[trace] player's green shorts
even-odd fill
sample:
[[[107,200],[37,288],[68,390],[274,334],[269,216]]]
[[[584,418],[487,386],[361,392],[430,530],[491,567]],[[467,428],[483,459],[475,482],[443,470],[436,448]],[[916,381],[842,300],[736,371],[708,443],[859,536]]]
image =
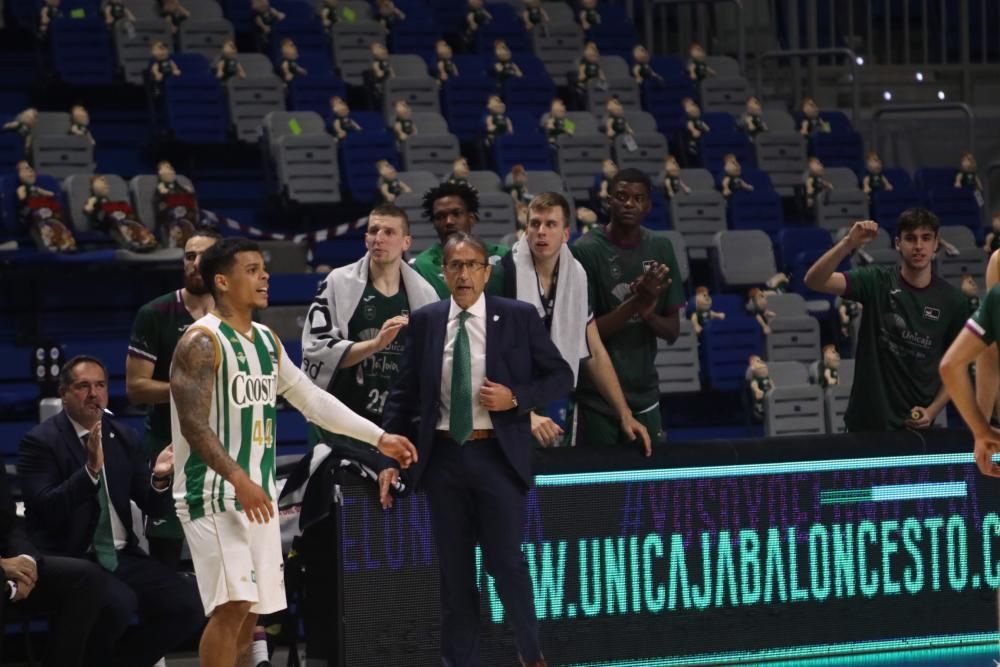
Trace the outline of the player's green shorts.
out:
[[[576,402],[570,423],[576,446],[594,448],[612,448],[637,446],[621,429],[619,419],[594,410]],[[632,413],[636,420],[646,427],[653,445],[659,444],[664,440],[660,411],[658,406],[642,413]]]

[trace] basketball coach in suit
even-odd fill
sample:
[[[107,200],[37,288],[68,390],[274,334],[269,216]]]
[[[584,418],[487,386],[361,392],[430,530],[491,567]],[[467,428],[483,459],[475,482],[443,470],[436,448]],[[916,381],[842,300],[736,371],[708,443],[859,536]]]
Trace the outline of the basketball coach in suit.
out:
[[[444,243],[443,274],[452,298],[423,307],[412,314],[401,373],[386,402],[382,425],[392,432],[407,434],[418,445],[418,462],[411,467],[410,487],[423,488],[428,499],[440,566],[442,663],[449,667],[477,667],[479,663],[479,596],[476,584],[475,545],[482,545],[486,570],[494,577],[499,595],[512,624],[521,663],[533,667],[545,667],[540,647],[531,581],[521,548],[528,490],[533,484],[530,411],[571,390],[574,375],[548,335],[533,305],[482,294],[492,272],[482,240],[458,231]]]
[[[100,360],[81,355],[68,361],[61,370],[59,391],[64,410],[33,428],[20,443],[18,473],[22,488],[29,536],[42,553],[88,559],[99,565],[107,601],[106,612],[110,626],[119,628],[120,642],[103,657],[105,665],[148,667],[179,644],[195,635],[204,623],[204,613],[194,581],[154,561],[139,547],[132,527],[131,500],[152,517],[158,517],[171,502],[172,448],[164,449],[151,469],[132,430],[110,417],[105,411],[108,401],[107,371]]]

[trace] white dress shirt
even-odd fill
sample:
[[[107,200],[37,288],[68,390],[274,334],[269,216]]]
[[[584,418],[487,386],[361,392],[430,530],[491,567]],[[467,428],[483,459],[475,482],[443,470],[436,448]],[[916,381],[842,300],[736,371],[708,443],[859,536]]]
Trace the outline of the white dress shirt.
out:
[[[115,548],[117,550],[123,549],[127,543],[127,531],[112,502],[108,488],[108,480],[103,466],[101,472],[105,481],[104,488],[104,492],[107,496],[111,525]],[[89,437],[90,431],[80,425],[67,415],[77,435],[77,442],[84,446],[81,440],[85,435]],[[100,481],[91,475],[89,468],[85,467],[85,471],[96,486]],[[114,438],[114,432],[108,434],[109,437]]]
[[[468,335],[470,348],[472,409],[473,429],[494,429],[489,413],[479,402],[479,392],[486,377],[486,310],[485,297],[482,293],[479,298],[468,310],[470,317],[466,319],[465,326]],[[437,425],[437,429],[448,430],[450,421],[451,387],[454,348],[459,326],[459,313],[463,311],[451,297],[442,361],[440,400],[440,415]]]

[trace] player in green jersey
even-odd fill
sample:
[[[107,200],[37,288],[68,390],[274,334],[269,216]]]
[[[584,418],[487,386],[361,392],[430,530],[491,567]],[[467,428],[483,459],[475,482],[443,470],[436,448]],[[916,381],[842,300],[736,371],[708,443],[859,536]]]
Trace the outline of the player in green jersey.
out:
[[[589,305],[587,290],[588,279],[583,267],[573,256],[567,243],[570,235],[570,210],[568,201],[559,193],[546,192],[535,195],[528,207],[528,222],[524,236],[501,261],[504,271],[504,296],[528,302],[536,307],[553,342],[573,371],[576,381],[580,376],[580,369],[584,368],[608,404],[618,416],[622,433],[632,442],[641,442],[645,455],[651,455],[651,442],[645,427],[635,419],[622,391],[614,367],[602,341]],[[531,412],[532,435],[545,447],[562,441],[563,429],[549,417]],[[574,433],[570,422],[570,435],[566,444],[573,445]]]
[[[175,456],[174,498],[190,549],[208,622],[198,649],[202,667],[232,667],[248,650],[257,616],[285,608],[280,539],[275,502],[276,401],[279,394],[320,427],[364,441],[407,468],[416,458],[416,450],[407,438],[393,435],[347,409],[340,401],[313,385],[297,366],[290,362],[280,342],[271,330],[252,321],[253,311],[268,305],[268,276],[259,246],[244,238],[230,238],[219,241],[201,256],[200,274],[216,300],[213,311],[193,324],[177,345],[171,370],[172,433]]]
[[[928,429],[948,402],[948,394],[938,375],[938,365],[945,351],[959,332],[968,314],[967,302],[961,291],[933,273],[933,259],[938,247],[939,220],[931,211],[915,208],[904,211],[898,219],[895,246],[901,261],[899,266],[867,266],[840,273],[835,270],[848,256],[876,237],[878,225],[873,221],[856,222],[845,236],[810,268],[805,277],[805,284],[813,290],[843,297],[863,304],[853,386],[845,418],[847,430],[853,432],[897,430],[905,428]]]
[[[211,310],[214,302],[198,271],[198,261],[203,252],[222,237],[216,231],[202,230],[191,236],[185,244],[183,260],[184,287],[161,296],[140,307],[133,324],[126,363],[126,391],[130,404],[148,406],[144,440],[147,457],[152,461],[171,441],[169,379],[169,371],[175,347],[188,327]],[[146,531],[151,557],[172,568],[177,570],[182,552],[183,531],[172,507],[163,517],[148,521]]]
[[[376,423],[381,423],[383,405],[391,385],[397,376],[405,341],[409,312],[439,300],[435,290],[412,268],[401,260],[412,241],[406,212],[390,203],[376,207],[369,215],[365,241],[368,251],[358,262],[334,270],[319,286],[316,296],[308,311],[302,335],[303,370],[317,386],[335,395],[350,409]],[[371,448],[362,443],[329,433],[312,424],[309,437],[313,443],[322,442],[380,472],[385,462],[370,456]]]
[[[659,381],[654,364],[658,337],[673,343],[679,335],[679,312],[685,303],[678,265],[671,242],[667,238],[641,227],[651,208],[651,182],[645,174],[635,169],[626,169],[619,172],[610,185],[609,225],[595,229],[579,238],[572,250],[587,273],[591,301],[598,331],[612,361],[627,402],[635,418],[644,425],[654,442],[663,441],[659,402]],[[607,446],[626,445],[630,440],[622,430],[620,419],[602,395],[598,386],[588,374],[582,374],[577,389],[577,446]]]
[[[467,185],[444,183],[424,194],[423,205],[425,217],[434,225],[439,237],[439,242],[419,254],[411,263],[414,269],[430,283],[442,300],[451,297],[443,276],[442,267],[443,256],[442,251],[444,243],[450,235],[458,231],[471,234],[478,215],[478,196],[475,190]],[[502,295],[503,277],[499,260],[510,251],[507,246],[496,244],[486,244],[489,261],[492,267],[492,273],[485,293],[498,296]]]
[[[1000,430],[991,426],[989,412],[983,410],[983,405],[977,401],[967,369],[987,347],[995,344],[1000,336],[1000,285],[994,285],[982,301],[979,308],[968,320],[964,328],[946,352],[940,364],[940,375],[944,385],[966,423],[972,431],[975,438],[974,453],[977,466],[984,475],[1000,478],[1000,466],[993,462],[993,455],[1000,452]],[[994,404],[988,403],[986,407],[991,408]]]

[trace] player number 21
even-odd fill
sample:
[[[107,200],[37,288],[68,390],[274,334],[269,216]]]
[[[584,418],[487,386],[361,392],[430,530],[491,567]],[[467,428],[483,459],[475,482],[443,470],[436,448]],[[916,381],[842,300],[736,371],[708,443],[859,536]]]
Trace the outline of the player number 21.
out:
[[[376,389],[371,389],[368,395],[368,402],[366,406],[366,410],[375,414],[382,414],[385,402],[388,394],[388,390],[380,391]]]
[[[273,445],[274,438],[273,421],[270,417],[265,420],[255,420],[252,432],[252,441],[254,445],[257,445],[269,447]]]

